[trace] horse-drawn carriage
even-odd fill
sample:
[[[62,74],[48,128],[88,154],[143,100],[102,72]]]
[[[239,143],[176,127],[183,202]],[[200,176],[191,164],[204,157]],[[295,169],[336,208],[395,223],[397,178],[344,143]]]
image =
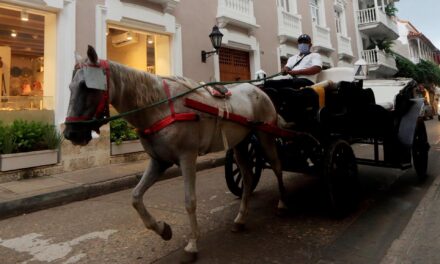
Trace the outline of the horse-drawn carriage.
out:
[[[363,89],[362,82],[337,82],[336,77],[338,69],[326,73],[334,83],[324,82],[311,87],[298,90],[282,89],[289,86],[279,82],[266,82],[267,90],[281,84],[281,98],[291,98],[275,103],[276,109],[266,94],[252,84],[244,83],[229,86],[233,95],[228,99],[213,97],[208,90],[198,89],[207,87],[183,77],[162,77],[139,71],[111,61],[99,60],[95,49],[89,45],[86,60],[81,60],[78,55],[70,87],[71,95],[63,135],[75,145],[84,146],[92,140],[91,131],[99,132],[101,126],[114,119],[123,117],[139,130],[140,140],[145,150],[150,156],[150,161],[141,179],[132,194],[132,203],[146,227],[166,240],[172,239],[172,228],[165,222],[156,220],[145,205],[143,195],[166,170],[174,164],[181,168],[185,189],[185,207],[189,217],[190,231],[187,244],[183,251],[182,262],[188,263],[196,261],[198,251],[197,244],[200,235],[196,215],[196,160],[198,155],[221,150],[226,146],[234,150],[234,156],[228,151],[226,167],[226,179],[232,192],[242,197],[238,214],[231,230],[238,232],[244,229],[248,213],[248,202],[266,162],[270,163],[277,178],[280,195],[278,209],[285,209],[284,199],[285,191],[281,170],[300,171],[320,174],[326,181],[334,208],[341,209],[355,192],[357,164],[361,162],[375,165],[406,168],[410,165],[411,157],[420,179],[426,176],[428,146],[425,126],[418,118],[423,102],[410,100],[411,85],[402,89],[397,98],[394,110],[389,111],[375,103],[371,90]],[[375,158],[371,160],[360,160],[355,158],[351,144],[359,141],[371,143],[375,146]],[[109,103],[121,114],[109,117]],[[385,159],[379,160],[379,145],[383,145]],[[277,124],[278,114],[284,117],[282,128]],[[243,175],[232,167],[235,161],[239,164]],[[251,167],[248,161],[249,157],[255,161]],[[243,177],[243,190],[239,184]]]
[[[266,81],[262,87],[272,100],[279,114],[283,120],[284,128],[301,133],[277,137],[278,151],[284,171],[298,172],[320,176],[327,188],[331,204],[336,213],[340,213],[353,206],[358,193],[357,164],[406,169],[413,165],[419,179],[423,180],[426,176],[429,146],[424,121],[419,117],[424,101],[411,98],[412,91],[417,84],[413,81],[401,81],[402,85],[395,97],[395,102],[376,104],[375,95],[371,88],[363,88],[363,80],[350,81],[352,69],[335,69],[324,71],[320,78],[333,78],[334,82],[328,81],[321,82],[311,87],[296,89],[290,88],[292,80],[287,79]],[[259,150],[259,143],[256,137],[249,138],[248,155],[253,168],[253,190],[257,186],[262,170],[267,167],[263,153]],[[234,195],[241,196],[241,172],[236,166],[233,151],[228,151],[226,155],[225,175],[228,188]],[[373,145],[372,158],[356,158],[351,146],[357,143]]]

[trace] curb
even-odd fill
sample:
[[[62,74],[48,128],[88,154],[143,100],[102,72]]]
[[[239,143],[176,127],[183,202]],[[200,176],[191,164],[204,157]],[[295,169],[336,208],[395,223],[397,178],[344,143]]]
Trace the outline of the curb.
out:
[[[86,184],[60,190],[37,195],[29,197],[20,198],[15,200],[0,202],[0,220],[20,215],[54,207],[103,195],[123,190],[134,187],[138,183],[143,173],[136,173],[115,179],[90,184]],[[214,158],[201,161],[196,164],[196,172],[221,166],[224,164],[225,157]],[[176,167],[173,167],[166,171],[166,172],[158,181],[174,178],[181,175],[180,169]]]

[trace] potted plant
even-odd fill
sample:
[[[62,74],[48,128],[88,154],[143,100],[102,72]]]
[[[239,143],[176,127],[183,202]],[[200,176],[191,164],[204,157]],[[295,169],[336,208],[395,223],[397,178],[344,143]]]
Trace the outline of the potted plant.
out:
[[[130,153],[143,151],[143,148],[139,140],[139,138],[135,128],[131,127],[124,119],[118,119],[110,122],[110,127],[111,149],[111,155],[118,155]]]
[[[394,5],[395,4],[392,3],[388,4],[385,8],[385,12],[388,16],[393,17],[397,15],[395,14],[399,11],[398,10]]]
[[[15,120],[11,125],[4,125],[0,123],[0,171],[7,171],[40,166],[54,164],[58,163],[58,149],[61,143],[62,139],[61,135],[57,130],[54,125],[45,124],[41,122],[31,122],[19,120]]]

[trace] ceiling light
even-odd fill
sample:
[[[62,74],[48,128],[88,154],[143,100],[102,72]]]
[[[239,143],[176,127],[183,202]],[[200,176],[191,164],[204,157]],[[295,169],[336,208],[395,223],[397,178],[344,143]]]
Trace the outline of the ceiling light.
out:
[[[17,32],[14,30],[12,30],[11,33],[11,37],[15,37],[13,38],[17,37]]]
[[[154,42],[153,37],[148,37],[148,42],[147,40],[148,44],[153,44]]]
[[[26,10],[22,10],[21,13],[21,20],[24,21],[29,21],[29,16]]]
[[[127,36],[126,39],[128,40],[132,40],[133,38],[132,33],[131,32],[127,32]]]

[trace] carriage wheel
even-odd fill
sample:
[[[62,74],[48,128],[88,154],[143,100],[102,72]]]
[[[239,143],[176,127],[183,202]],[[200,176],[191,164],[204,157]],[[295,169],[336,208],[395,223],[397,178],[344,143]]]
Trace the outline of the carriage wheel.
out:
[[[229,190],[236,196],[241,197],[243,190],[243,185],[242,176],[239,168],[235,160],[234,154],[232,149],[227,151],[225,159],[225,176],[227,185]],[[260,151],[255,141],[252,139],[248,146],[248,155],[250,162],[253,175],[252,182],[252,186],[251,190],[254,191],[260,179],[263,166],[263,159]]]
[[[429,149],[430,147],[428,141],[426,129],[424,122],[420,119],[417,124],[412,147],[412,153],[413,165],[416,172],[419,180],[422,181],[427,178],[428,156]]]
[[[359,200],[359,184],[357,174],[357,164],[355,156],[351,147],[346,141],[339,140],[330,145],[330,146],[325,153],[325,158],[323,166],[324,168],[323,175],[328,192],[332,211],[337,216],[343,216],[356,206]]]

